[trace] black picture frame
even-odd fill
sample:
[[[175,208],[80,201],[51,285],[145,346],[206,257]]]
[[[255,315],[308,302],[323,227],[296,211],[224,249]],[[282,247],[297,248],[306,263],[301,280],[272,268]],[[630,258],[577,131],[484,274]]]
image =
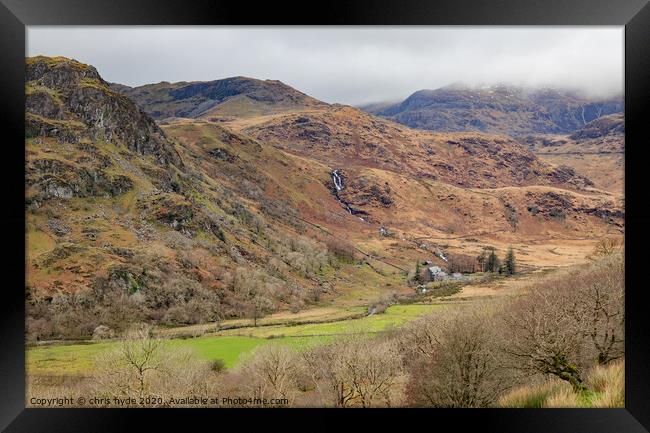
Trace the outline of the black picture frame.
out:
[[[582,432],[635,433],[650,430],[649,317],[644,299],[645,249],[649,244],[650,212],[644,207],[645,191],[644,172],[648,118],[650,63],[650,7],[647,0],[549,0],[543,1],[495,0],[487,1],[451,0],[428,2],[414,0],[345,2],[340,0],[314,4],[292,4],[212,1],[132,0],[0,0],[0,34],[2,61],[0,69],[0,121],[3,141],[1,178],[3,189],[3,207],[0,217],[5,254],[0,317],[0,341],[2,349],[0,360],[0,427],[9,432],[36,432],[47,431],[84,432],[127,431],[137,423],[147,422],[147,430],[207,426],[215,430],[235,427],[227,421],[236,421],[241,429],[252,430],[251,421],[264,419],[266,429],[274,427],[310,429],[314,427],[353,428],[351,423],[360,423],[367,429],[375,428],[389,421],[412,424],[414,428],[532,433]],[[239,25],[243,24],[314,25],[625,25],[625,151],[626,239],[626,407],[622,409],[438,409],[340,410],[310,409],[220,409],[216,411],[203,409],[25,409],[24,291],[25,277],[24,170],[24,86],[25,28],[31,25]]]

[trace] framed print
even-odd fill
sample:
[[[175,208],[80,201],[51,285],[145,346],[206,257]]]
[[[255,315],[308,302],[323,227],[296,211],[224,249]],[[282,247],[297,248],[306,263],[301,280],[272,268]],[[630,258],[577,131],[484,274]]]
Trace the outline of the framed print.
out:
[[[139,421],[187,430],[195,419],[246,422],[250,411],[274,424],[310,426],[314,416],[333,427],[352,421],[374,426],[397,418],[499,432],[644,432],[649,427],[648,344],[643,264],[647,242],[644,177],[650,6],[644,0],[617,2],[556,1],[524,4],[512,1],[329,3],[317,13],[293,6],[160,1],[98,2],[2,0],[4,170],[6,254],[0,388],[5,391],[0,422],[5,431],[120,431]]]

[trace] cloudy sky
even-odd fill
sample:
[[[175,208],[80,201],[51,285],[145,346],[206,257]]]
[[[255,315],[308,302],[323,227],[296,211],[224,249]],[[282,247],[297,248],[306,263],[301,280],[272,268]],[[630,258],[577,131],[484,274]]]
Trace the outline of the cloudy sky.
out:
[[[458,82],[475,85],[502,83],[537,86],[544,85],[573,88],[601,96],[623,93],[623,27],[322,27],[53,27],[31,26],[27,33],[27,55],[64,55],[95,66],[105,80],[133,86],[164,81],[211,80],[241,75],[263,79],[278,79],[320,100],[356,105],[373,102],[400,100],[419,89],[432,89]]]

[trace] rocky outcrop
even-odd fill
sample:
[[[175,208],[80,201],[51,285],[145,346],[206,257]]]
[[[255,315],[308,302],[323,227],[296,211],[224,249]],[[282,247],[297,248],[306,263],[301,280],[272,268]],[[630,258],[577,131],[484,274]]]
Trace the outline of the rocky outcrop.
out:
[[[66,142],[78,142],[83,136],[93,141],[102,140],[123,146],[142,155],[152,156],[158,163],[179,165],[181,161],[173,146],[162,131],[151,118],[126,97],[110,89],[108,85],[100,76],[94,67],[66,58],[35,57],[27,59],[26,68],[27,91],[26,96],[27,123],[26,128],[28,137],[41,136],[51,136]]]
[[[194,203],[185,197],[181,195],[173,193],[158,193],[143,197],[138,200],[138,209],[140,210],[142,218],[148,220],[168,226],[190,237],[195,236],[200,230],[211,234],[223,242],[225,242],[225,238],[222,229],[223,219],[213,214],[203,207]]]
[[[367,176],[359,176],[348,180],[346,189],[341,191],[341,195],[351,206],[360,208],[369,207],[379,207],[388,208],[392,206],[394,201],[391,189],[387,182],[379,183],[378,181]]]
[[[573,203],[569,194],[560,194],[553,192],[547,192],[540,194],[534,194],[530,192],[525,195],[534,202],[526,209],[533,215],[547,216],[554,218],[565,218],[567,211],[573,208]]]
[[[180,195],[171,193],[162,193],[139,200],[138,205],[140,209],[146,217],[180,230],[191,222],[195,214],[193,204],[184,197]]]
[[[547,174],[553,184],[568,184],[577,188],[581,188],[593,186],[595,184],[588,178],[579,174],[571,167],[565,165],[561,165],[556,167]]]
[[[128,177],[116,174],[110,175],[105,171],[95,167],[86,167],[76,165],[56,159],[42,159],[29,160],[26,171],[26,186],[35,191],[29,195],[32,204],[36,204],[51,198],[94,197],[100,196],[111,197],[119,195],[133,188],[133,181]]]
[[[347,170],[343,169],[337,169],[330,172],[331,178],[327,185],[331,192],[337,199],[343,208],[349,213],[357,216],[364,221],[369,222],[377,222],[371,216],[373,207],[380,207],[387,208],[393,205],[393,199],[391,195],[391,190],[387,182],[380,183],[375,179],[369,176],[358,176]]]
[[[623,113],[618,113],[612,115],[604,116],[591,121],[581,128],[573,132],[569,137],[574,140],[592,139],[602,137],[609,135],[623,135],[625,131],[624,118]]]
[[[611,223],[620,224],[625,216],[624,210],[611,202],[605,201],[601,201],[597,203],[579,202],[571,198],[570,194],[565,194],[549,191],[538,194],[529,192],[525,195],[529,202],[527,209],[531,215],[559,219],[565,219],[568,215],[577,214],[599,217]]]

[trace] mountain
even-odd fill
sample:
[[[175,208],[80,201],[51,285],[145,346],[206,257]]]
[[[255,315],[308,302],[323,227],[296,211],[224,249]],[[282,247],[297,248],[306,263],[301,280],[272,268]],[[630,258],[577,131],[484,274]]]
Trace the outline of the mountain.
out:
[[[623,111],[623,101],[621,97],[602,99],[589,98],[574,92],[550,88],[534,89],[502,85],[482,88],[457,85],[451,85],[434,90],[421,90],[414,93],[402,102],[388,106],[375,105],[365,107],[366,111],[414,128],[436,131],[477,131],[515,136],[526,134],[548,134],[569,133],[602,116]]]
[[[352,107],[322,103],[278,81],[261,81],[237,77],[229,79],[197,84],[177,83],[164,83],[127,90],[123,87],[114,87],[135,100],[145,111],[164,118],[196,118],[219,122],[263,142],[339,167],[347,166],[350,160],[362,161],[364,165],[411,172],[414,176],[433,179],[442,178],[447,182],[466,187],[490,187],[527,184],[589,186],[591,181],[566,169],[546,165],[513,139],[507,137],[473,133],[449,134],[434,134],[416,131],[370,115]],[[235,100],[254,98],[264,102],[265,111],[254,110],[236,113],[232,110],[233,96],[223,97],[245,88],[245,93],[236,93]],[[173,116],[161,115],[158,110],[161,94],[178,97],[175,101],[187,108],[173,112]]]
[[[188,82],[172,83],[164,82],[136,87],[130,87],[118,84],[111,85],[114,90],[130,98],[143,108],[155,119],[163,119],[171,117],[182,117],[195,118],[200,116],[207,117],[232,117],[260,115],[278,111],[284,111],[313,106],[322,106],[326,104],[308,96],[277,80],[261,80],[244,77],[233,77],[225,79],[203,82]]]
[[[526,146],[540,158],[550,163],[568,166],[592,180],[596,187],[623,195],[624,177],[624,162],[625,132],[624,119],[622,113],[617,113],[600,117],[590,122],[569,134],[559,135],[528,135],[520,137],[519,141]]]
[[[519,139],[537,153],[618,153],[624,151],[624,116],[620,113],[603,116],[588,123],[584,126],[575,130],[570,134],[560,135],[533,135],[523,136]]]
[[[134,322],[174,325],[212,321],[223,318],[256,317],[280,310],[297,311],[317,306],[365,310],[372,302],[414,292],[406,276],[422,258],[445,268],[450,261],[475,258],[488,244],[504,251],[509,246],[516,248],[521,266],[538,267],[565,265],[582,261],[597,239],[624,231],[623,197],[592,188],[590,180],[568,167],[546,163],[521,142],[504,135],[470,132],[435,132],[413,129],[347,106],[325,104],[281,83],[237,78],[205,83],[162,83],[135,89],[107,84],[93,67],[69,59],[39,57],[26,60],[26,190],[28,333],[31,338],[88,337],[99,324],[121,331]],[[158,123],[147,113],[157,113]],[[138,95],[134,103],[128,92]]]
[[[303,308],[308,303],[334,296],[337,277],[322,278],[346,267],[346,287],[352,290],[367,280],[367,268],[358,269],[337,256],[347,247],[327,247],[336,238],[302,221],[301,216],[339,206],[327,187],[328,171],[314,168],[275,149],[213,123],[201,122],[164,131],[128,98],[111,90],[93,67],[70,59],[37,57],[26,60],[26,189],[28,332],[31,338],[73,338],[89,336],[99,324],[121,331],[138,320],[171,325],[263,314],[283,308]],[[299,203],[307,201],[310,205],[299,213]],[[295,183],[283,179],[290,174]]]
[[[333,105],[320,109],[306,109],[300,112],[287,112],[221,123],[227,127],[305,160],[318,161],[337,173],[329,180],[329,188],[349,213],[378,228],[386,227],[406,238],[463,239],[477,233],[510,232],[518,239],[554,232],[558,236],[569,236],[590,226],[590,230],[599,231],[597,220],[608,220],[611,228],[621,223],[622,205],[618,198],[591,192],[592,181],[568,166],[546,163],[517,141],[507,136],[472,132],[445,133],[416,130],[373,116],[353,107]],[[473,248],[461,241],[455,248],[458,254]],[[550,215],[562,215],[557,221]]]
[[[270,146],[306,161],[315,162],[330,173],[326,186],[345,211],[367,223],[376,224],[394,224],[405,209],[423,215],[430,211],[437,214],[440,208],[430,210],[424,197],[429,196],[431,185],[446,185],[460,188],[465,196],[469,189],[493,189],[515,187],[526,189],[542,187],[559,188],[569,194],[586,191],[593,187],[593,181],[568,165],[546,163],[532,152],[527,145],[504,135],[475,132],[428,132],[410,128],[366,113],[356,108],[335,104],[325,104],[309,99],[302,106],[294,105],[290,111],[281,105],[267,104],[264,113],[247,112],[239,115],[215,116],[209,112],[189,111],[184,118],[168,118],[162,126],[174,136],[184,136],[183,128],[217,122],[225,128],[256,140],[266,146]],[[410,184],[415,191],[420,187],[413,183],[428,184],[428,192],[422,191],[419,199],[412,195],[404,201],[395,183]],[[608,209],[606,215],[617,215],[618,199],[604,198],[602,205]],[[285,100],[296,94],[304,94],[285,85],[282,89],[288,96],[276,95],[276,100]],[[337,189],[332,174],[335,169],[346,188]],[[139,99],[143,109],[153,113],[155,104]],[[523,208],[529,208],[531,199],[537,194],[529,191],[528,198],[521,199]],[[501,210],[505,203],[514,206],[507,197],[500,197],[497,206]],[[540,91],[535,97],[540,100],[549,98],[548,91]],[[421,229],[405,226],[399,228],[407,232]],[[457,209],[451,212],[452,218],[461,219]],[[323,215],[310,215],[322,224]],[[506,196],[514,192],[508,190],[498,192]],[[171,87],[183,86],[184,83],[166,84]],[[529,227],[536,233],[535,223]],[[319,177],[328,175],[320,172]]]

